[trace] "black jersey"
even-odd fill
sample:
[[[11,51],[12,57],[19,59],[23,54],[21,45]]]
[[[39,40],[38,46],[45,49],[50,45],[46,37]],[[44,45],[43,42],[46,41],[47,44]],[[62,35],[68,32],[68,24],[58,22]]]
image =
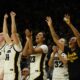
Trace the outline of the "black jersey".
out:
[[[65,47],[64,51],[67,55],[68,59],[68,68],[70,80],[78,80],[79,77],[80,79],[80,48],[78,47],[73,51],[71,51],[71,49],[67,47]]]

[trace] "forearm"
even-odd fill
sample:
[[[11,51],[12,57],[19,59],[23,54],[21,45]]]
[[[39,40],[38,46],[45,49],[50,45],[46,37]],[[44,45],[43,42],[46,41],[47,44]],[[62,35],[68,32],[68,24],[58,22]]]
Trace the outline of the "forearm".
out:
[[[8,34],[7,21],[8,15],[6,13],[4,16],[3,27],[3,31],[5,40],[9,45],[11,42],[11,40]]]
[[[49,27],[52,37],[54,41],[57,40],[59,40],[59,37],[56,33],[52,25],[49,26]]]
[[[78,30],[70,23],[69,26],[73,32],[77,39],[78,46],[80,47],[80,34]]]
[[[54,55],[51,55],[50,59],[49,59],[48,65],[49,67],[53,67],[54,64],[53,64],[53,61],[54,61]],[[52,53],[53,54],[53,53]]]
[[[78,31],[73,25],[71,22],[69,25],[68,23],[68,25],[71,29],[76,37],[80,37],[80,33]]]
[[[3,24],[3,32],[4,34],[8,34],[7,23],[7,19],[4,19]]]
[[[27,56],[28,54],[29,42],[27,40],[26,43],[22,52],[23,57],[24,56]]]
[[[17,33],[16,25],[15,18],[13,15],[11,18],[12,23],[11,21],[11,29],[12,27],[11,32],[13,33]]]
[[[67,59],[65,59],[65,58],[61,56],[62,55],[58,53],[58,55],[59,59],[64,63],[62,64],[67,64]]]
[[[51,56],[50,59],[48,63],[49,68],[50,67],[53,67],[53,58]]]
[[[30,37],[29,40],[29,53],[32,54],[34,50],[33,48],[32,37]]]
[[[19,44],[20,40],[19,34],[17,32],[16,24],[15,19],[16,13],[15,12],[11,12],[10,14],[11,18],[11,30],[12,36],[14,43],[15,44]]]

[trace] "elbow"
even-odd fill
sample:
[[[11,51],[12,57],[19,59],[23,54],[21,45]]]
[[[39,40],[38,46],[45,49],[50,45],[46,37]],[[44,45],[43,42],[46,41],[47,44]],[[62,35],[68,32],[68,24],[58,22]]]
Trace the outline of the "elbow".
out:
[[[23,53],[22,52],[22,56],[26,57],[27,55]]]
[[[24,56],[28,56],[32,54],[32,51],[28,50],[27,51],[23,51],[22,54]]]

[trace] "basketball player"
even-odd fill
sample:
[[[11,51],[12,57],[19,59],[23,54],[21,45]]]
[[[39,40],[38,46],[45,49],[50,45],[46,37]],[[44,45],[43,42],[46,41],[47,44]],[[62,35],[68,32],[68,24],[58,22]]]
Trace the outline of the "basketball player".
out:
[[[50,68],[53,67],[53,71],[52,80],[69,80],[68,73],[67,61],[67,57],[65,53],[62,53],[62,51],[59,51],[58,47],[56,46],[53,47],[53,52],[52,53],[48,64]]]
[[[4,38],[3,33],[0,33],[0,80],[3,80],[3,76],[4,68],[5,54],[5,48],[6,44]]]
[[[29,76],[29,68],[25,67],[24,67],[21,72],[22,76],[22,79],[20,80],[28,80]]]
[[[44,44],[45,38],[45,34],[43,32],[39,32],[36,36],[36,44],[38,45],[34,46],[33,45],[32,40],[32,36],[29,30],[27,28],[26,32],[27,30],[26,34],[27,32],[26,37],[27,39],[26,44],[23,50],[24,55],[25,55],[29,56],[30,54],[30,76],[29,80],[48,80],[45,78],[48,78],[43,75],[45,75],[44,73],[45,69],[44,71],[45,68],[44,63],[45,57],[48,52],[48,48],[47,45]]]
[[[53,51],[50,58],[49,62],[49,66],[52,67],[53,65],[53,73],[52,80],[69,80],[68,77],[68,72],[67,61],[67,57],[65,53],[62,53],[62,52],[58,46],[53,46]],[[66,40],[64,38],[60,38],[60,40],[57,34],[55,34],[55,36],[60,44],[65,45],[66,45]],[[49,27],[53,27],[52,22],[52,21],[51,17],[47,17],[47,22]]]
[[[75,36],[70,38],[69,42],[69,46],[65,47],[64,48],[64,52],[66,52],[68,57],[68,64],[69,76],[70,80],[79,80],[80,76],[79,73],[80,75],[80,68],[79,70],[80,64],[80,33],[78,31],[73,25],[70,20],[70,16],[69,15],[65,15],[64,18],[64,20],[68,26],[73,32]]]
[[[7,20],[8,16],[6,13],[4,16],[3,29],[4,37],[6,41],[7,45],[5,48],[5,59],[4,66],[5,64],[4,69],[4,79],[2,80],[20,80],[21,79],[20,75],[21,77],[20,70],[20,53],[22,49],[21,43],[19,39],[19,37],[17,33],[16,28],[15,18],[16,14],[13,12],[10,13],[11,19],[11,34],[12,32],[11,39],[9,36],[7,26]]]
[[[69,79],[72,80],[78,80],[79,78],[80,71],[79,66],[80,68],[80,61],[79,63],[80,59],[80,33],[78,31],[73,25],[70,20],[70,16],[66,15],[65,14],[64,21],[66,22],[73,32],[75,36],[76,37],[72,37],[70,38],[68,47],[65,46],[59,43],[57,38],[55,36],[56,34],[52,26],[49,26],[50,31],[53,39],[57,46],[63,51],[67,54],[68,60],[68,65]],[[48,20],[47,19],[47,21],[48,21]]]

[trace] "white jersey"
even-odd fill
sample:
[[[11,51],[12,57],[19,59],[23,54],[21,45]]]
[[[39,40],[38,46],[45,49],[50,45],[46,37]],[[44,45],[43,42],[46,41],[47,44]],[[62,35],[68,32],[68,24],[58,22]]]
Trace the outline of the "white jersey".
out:
[[[20,70],[20,57],[21,59],[20,52],[22,51],[22,47],[21,44],[17,46],[18,45],[13,45],[9,44],[11,45],[7,45],[5,49],[5,59],[4,66],[5,64],[4,69],[4,80],[20,80],[21,77],[19,76],[21,75]],[[10,77],[10,75],[11,75],[11,76]]]
[[[2,77],[4,72],[4,67],[5,55],[5,48],[6,44],[4,44],[0,49],[0,77]]]
[[[68,80],[68,68],[66,64],[65,66],[62,62],[61,60],[60,62],[60,60],[57,53],[56,53],[54,57],[54,61],[53,65],[54,63],[53,75],[52,80],[59,80],[57,79],[62,80]],[[60,55],[66,59],[67,57],[65,53],[63,53]]]
[[[40,76],[41,74],[42,72],[43,74],[43,69],[45,68],[44,63],[44,61],[46,53],[48,53],[48,49],[47,45],[42,45],[37,47],[40,48],[43,50],[43,53],[39,53],[30,55],[30,79],[28,80],[33,80]],[[43,75],[42,74],[42,76],[43,76]]]
[[[3,67],[4,66],[5,56],[5,48],[6,44],[4,44],[0,49],[0,67]]]

